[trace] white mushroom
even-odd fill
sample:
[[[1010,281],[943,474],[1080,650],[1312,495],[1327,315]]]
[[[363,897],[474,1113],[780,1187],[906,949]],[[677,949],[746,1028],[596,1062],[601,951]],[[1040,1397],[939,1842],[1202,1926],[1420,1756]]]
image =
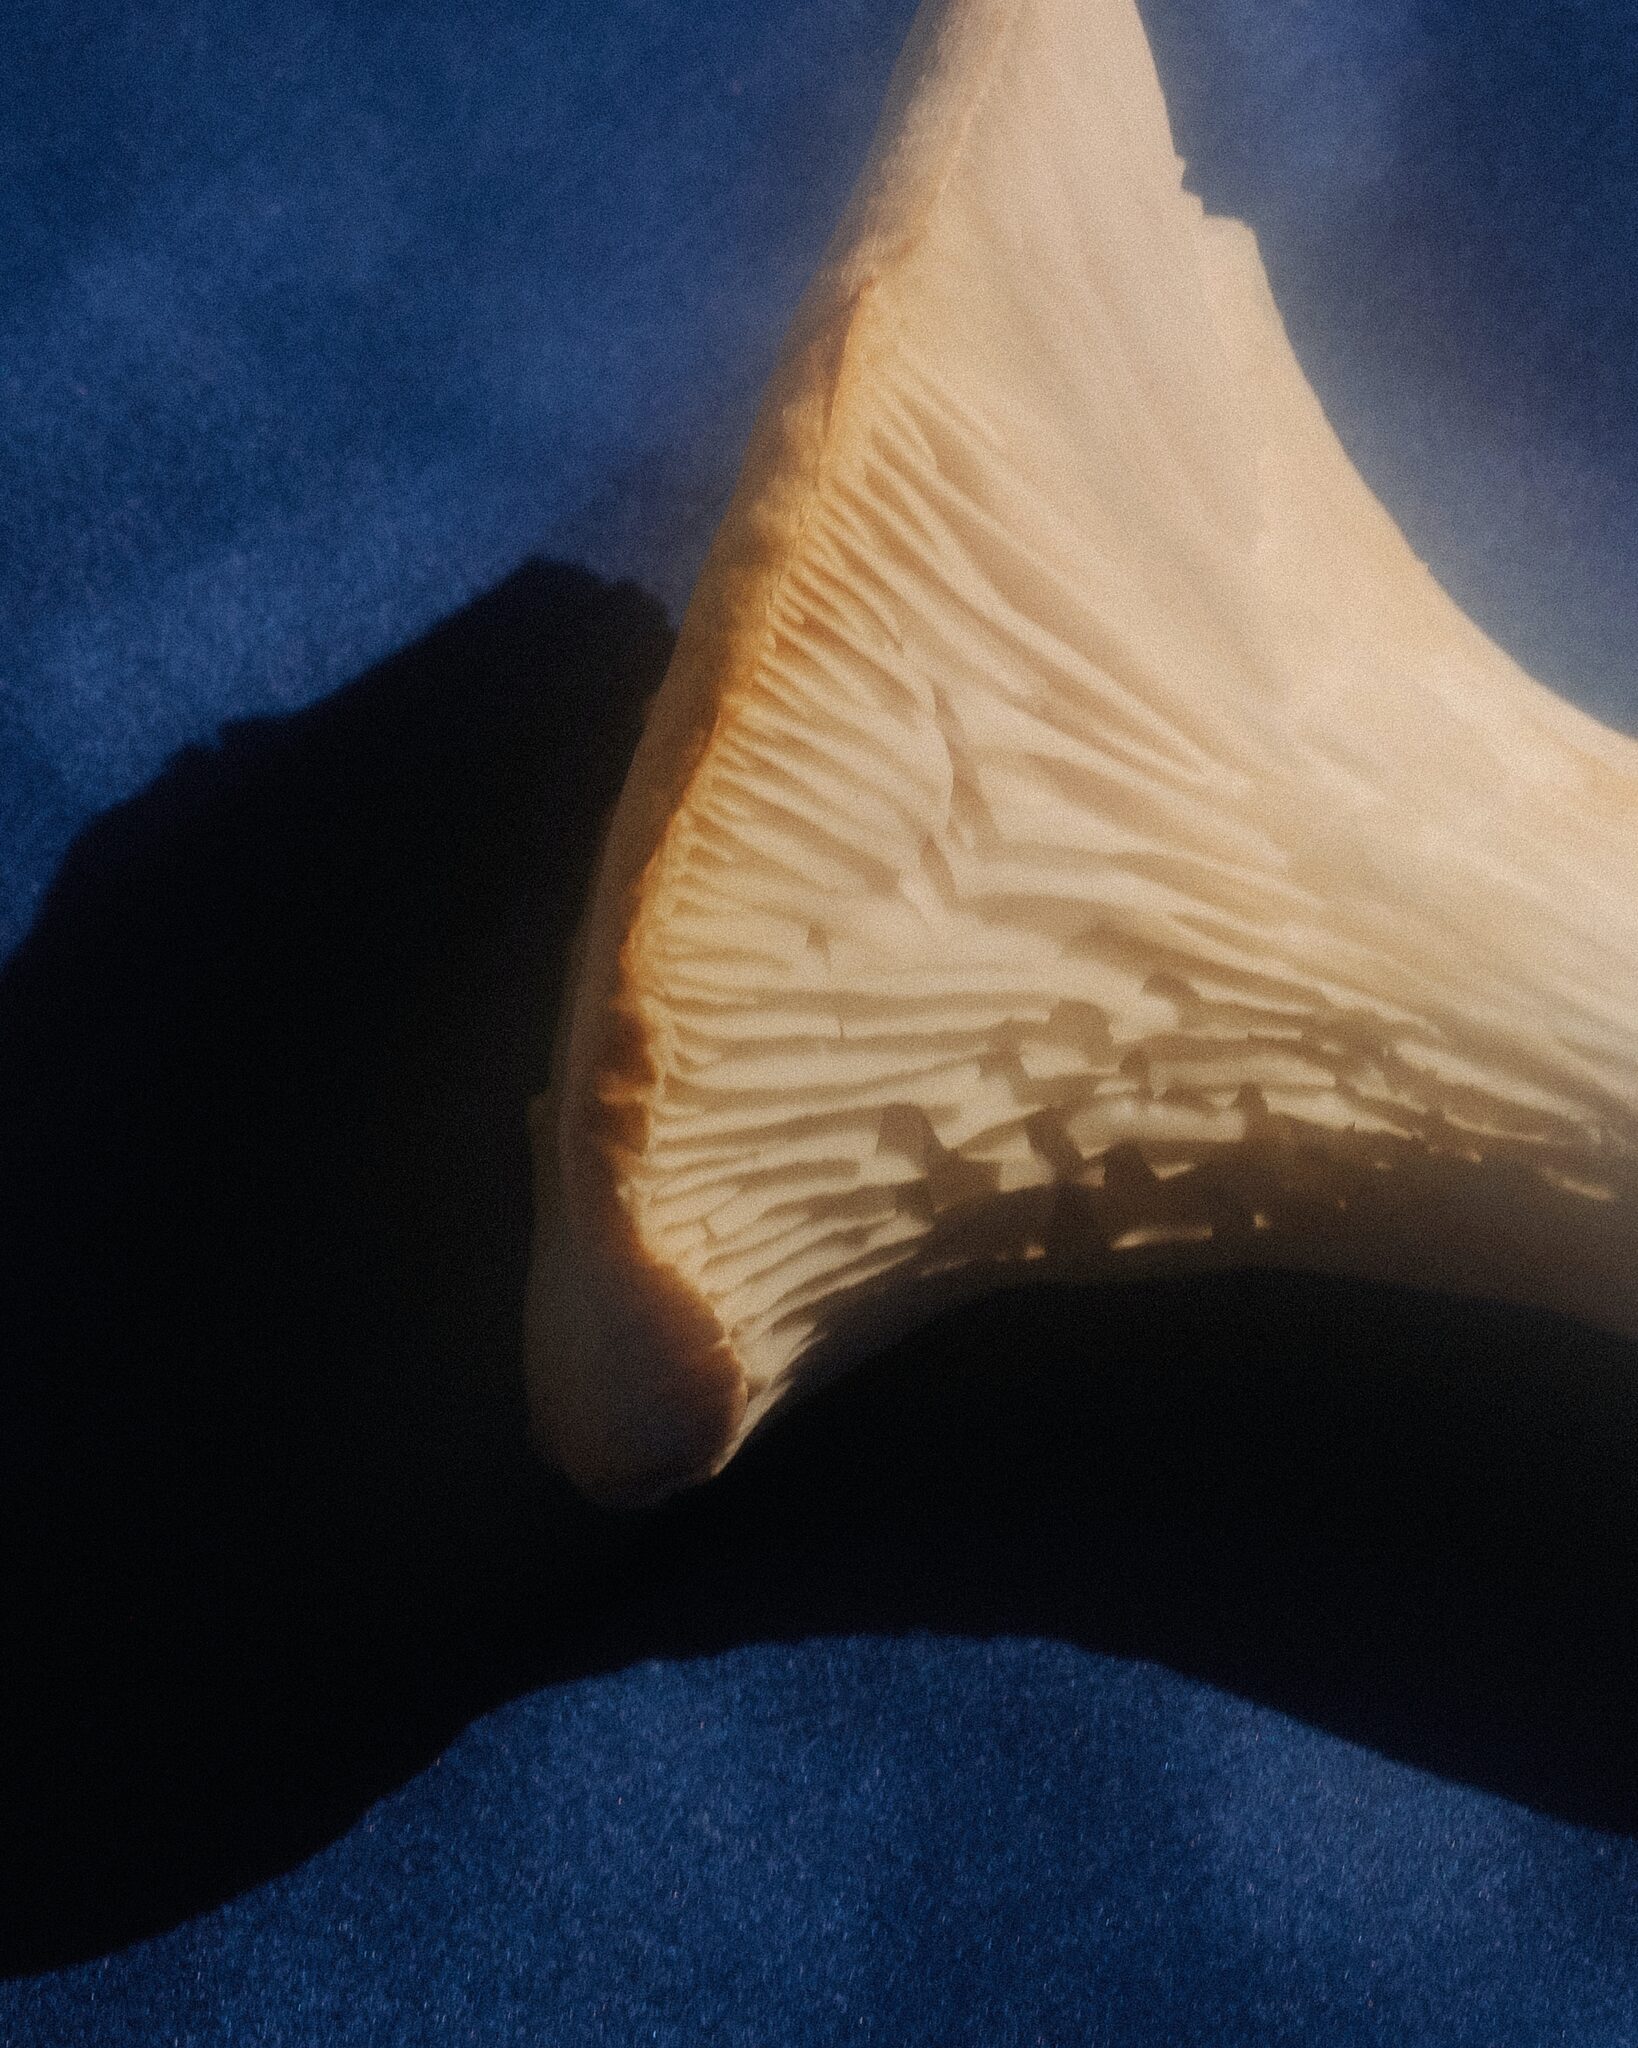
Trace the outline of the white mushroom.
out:
[[[783,1396],[961,1293],[1002,1280],[1273,1264],[1525,1301],[1638,1328],[1632,1207],[1638,1139],[1638,750],[1530,681],[1442,592],[1346,458],[1289,348],[1251,234],[1185,194],[1152,61],[1131,0],[947,0],[918,18],[863,182],[795,324],[612,826],[587,922],[553,1098],[536,1109],[541,1221],[531,1288],[531,1388],[543,1442],[581,1486],[607,1499],[646,1499],[715,1471]]]

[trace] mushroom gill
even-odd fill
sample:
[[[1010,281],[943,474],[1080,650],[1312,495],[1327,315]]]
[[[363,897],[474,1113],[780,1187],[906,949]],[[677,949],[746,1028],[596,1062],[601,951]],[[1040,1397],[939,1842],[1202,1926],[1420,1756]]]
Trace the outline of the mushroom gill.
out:
[[[778,1400],[935,1307],[993,1281],[1269,1264],[1529,1301],[1626,1329],[1638,1326],[1631,1250],[1638,1133],[1638,750],[1535,684],[1446,597],[1351,466],[1289,348],[1251,234],[1185,194],[1150,53],[1131,0],[944,0],[918,17],[860,188],[797,318],[611,828],[586,925],[552,1094],[536,1111],[540,1215],[529,1308],[531,1393],[545,1447],[587,1491],[615,1501],[650,1498],[716,1470]]]

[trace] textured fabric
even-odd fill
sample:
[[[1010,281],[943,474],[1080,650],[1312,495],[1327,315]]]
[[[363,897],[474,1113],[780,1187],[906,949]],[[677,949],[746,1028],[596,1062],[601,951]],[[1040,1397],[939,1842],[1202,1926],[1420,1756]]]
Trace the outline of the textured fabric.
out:
[[[1615,2043],[1638,2041],[1637,1375],[1628,1349],[1545,1320],[1297,1282],[1022,1297],[950,1318],[797,1412],[715,1487],[648,1522],[598,1517],[538,1472],[525,1446],[516,1359],[530,1207],[522,1105],[545,1073],[563,956],[596,838],[784,323],[853,176],[910,7],[899,0],[454,6],[136,4],[13,10],[0,44],[0,1531],[5,1565],[0,1704],[0,2043],[712,2042]],[[1638,727],[1638,165],[1631,9],[1504,0],[1150,0],[1143,6],[1194,188],[1255,226],[1299,352],[1355,456],[1449,589],[1532,670],[1617,723]]]
[[[1154,1672],[1031,1640],[975,1645],[845,1640],[774,1656],[744,1649],[705,1665],[655,1663],[520,1702],[467,1733],[429,1771],[302,1870],[179,1932],[156,1954],[112,1959],[15,1997],[19,2040],[303,2042],[805,2043],[1276,2042],[1622,2043],[1631,2039],[1631,1921],[1611,1905],[1633,1862],[1611,1849],[1568,1857],[1551,1828],[1514,1807],[1374,1763],[1362,1752]]]

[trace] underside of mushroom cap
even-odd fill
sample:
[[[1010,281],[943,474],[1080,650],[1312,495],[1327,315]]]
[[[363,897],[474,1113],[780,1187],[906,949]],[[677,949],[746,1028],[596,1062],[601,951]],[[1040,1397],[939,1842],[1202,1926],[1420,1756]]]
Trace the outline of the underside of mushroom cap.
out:
[[[794,326],[612,827],[587,922],[553,1097],[536,1118],[541,1219],[531,1291],[531,1388],[545,1445],[588,1492],[638,1501],[713,1472],[778,1400],[943,1302],[997,1278],[1272,1262],[1520,1297],[1628,1325],[1638,941],[1638,751],[1531,683],[1444,595],[1346,459],[1289,348],[1251,237],[1185,193],[1150,55],[1130,0],[957,0],[924,10],[895,78],[871,165]]]

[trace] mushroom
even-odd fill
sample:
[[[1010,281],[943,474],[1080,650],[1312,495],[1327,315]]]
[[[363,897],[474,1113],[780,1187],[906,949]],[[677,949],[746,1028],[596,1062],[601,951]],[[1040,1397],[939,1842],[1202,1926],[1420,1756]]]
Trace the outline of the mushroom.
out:
[[[1133,0],[929,0],[910,35],[864,178],[796,319],[610,829],[585,926],[551,1094],[534,1108],[540,1203],[528,1332],[533,1416],[547,1452],[596,1498],[645,1501],[714,1473],[778,1403],[938,1308],[995,1282],[1277,1266],[1535,1304],[1621,1330],[1638,1328],[1633,1208],[1638,1140],[1638,748],[1532,682],[1443,592],[1351,465],[1289,348],[1251,233],[1188,195]]]

